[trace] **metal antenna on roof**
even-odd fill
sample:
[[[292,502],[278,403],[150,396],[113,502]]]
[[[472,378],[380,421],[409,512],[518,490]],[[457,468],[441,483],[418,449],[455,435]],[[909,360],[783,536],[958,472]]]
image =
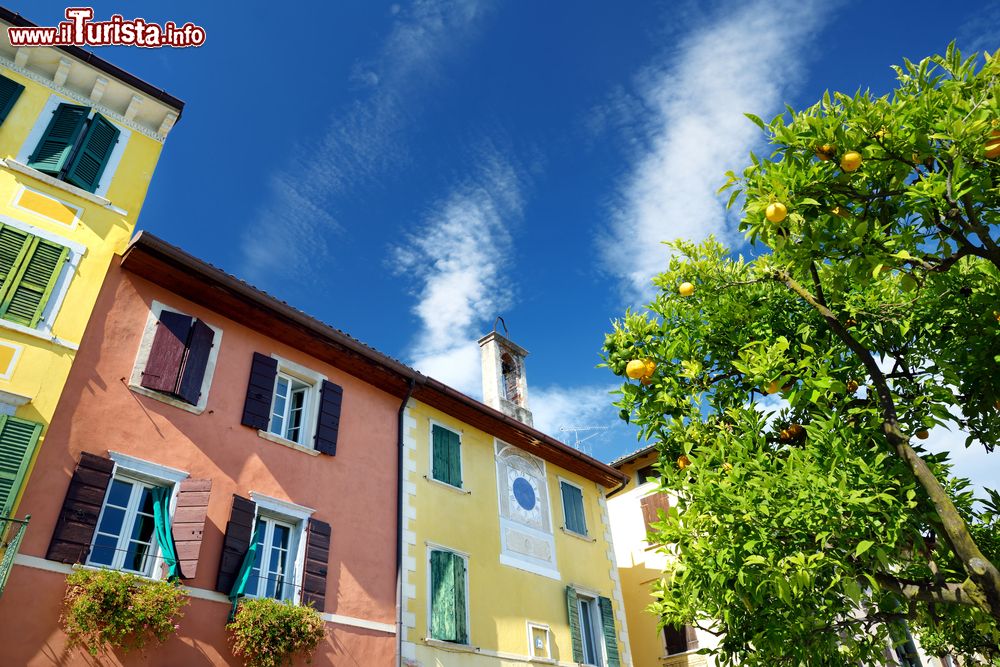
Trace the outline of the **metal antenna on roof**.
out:
[[[559,427],[560,432],[574,432],[574,441],[571,445],[576,449],[588,455],[592,454],[590,448],[581,444],[599,435],[612,427],[609,426],[573,426],[569,427]],[[581,439],[578,433],[588,431],[596,431],[596,432]]]
[[[509,339],[509,332],[506,324],[502,316],[497,316],[497,317],[494,323],[493,330],[495,333],[497,330],[497,324],[502,325],[504,332],[504,336]]]

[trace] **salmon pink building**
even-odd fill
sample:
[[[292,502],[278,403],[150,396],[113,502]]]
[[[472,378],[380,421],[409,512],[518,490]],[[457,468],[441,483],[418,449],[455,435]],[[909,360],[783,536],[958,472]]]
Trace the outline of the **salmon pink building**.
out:
[[[47,437],[21,505],[32,517],[0,606],[0,665],[93,665],[81,651],[68,652],[59,621],[68,572],[81,567],[109,567],[155,578],[166,576],[158,529],[167,525],[190,602],[176,632],[166,643],[138,652],[108,657],[102,664],[170,666],[242,664],[230,652],[225,629],[233,585],[253,542],[257,545],[245,594],[313,604],[326,622],[326,637],[313,658],[313,665],[394,665],[396,652],[398,424],[410,369],[148,234],[142,234],[112,263]]]

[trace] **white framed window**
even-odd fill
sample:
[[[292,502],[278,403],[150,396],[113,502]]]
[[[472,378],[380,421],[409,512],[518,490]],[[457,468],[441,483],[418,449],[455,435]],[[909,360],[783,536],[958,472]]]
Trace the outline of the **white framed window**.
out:
[[[143,576],[156,578],[158,570],[154,567],[159,560],[159,548],[155,538],[153,502],[155,492],[170,494],[169,508],[172,516],[177,483],[188,476],[186,472],[112,451],[108,454],[115,463],[114,474],[105,495],[87,562],[90,565],[132,572]]]
[[[585,537],[588,535],[583,497],[583,487],[559,476],[560,489],[565,529],[577,535]]]
[[[583,664],[602,667],[606,664],[604,658],[604,640],[602,630],[600,606],[597,598],[578,592],[577,601],[577,610],[584,658]]]
[[[272,355],[278,362],[277,374],[275,380],[267,432],[290,442],[309,448],[314,448],[315,444],[314,439],[319,411],[320,391],[325,376],[288,360]]]
[[[298,603],[305,558],[305,528],[313,509],[251,491],[251,499],[256,503],[257,513],[255,524],[256,546],[253,563],[245,592],[248,597],[266,597]]]
[[[528,621],[527,626],[529,646],[529,655],[533,658],[552,659],[550,643],[550,630],[548,625],[534,622]]]
[[[428,555],[427,562],[428,580],[427,637],[433,640],[464,645],[470,645],[469,562],[469,555],[446,547],[428,543]]]

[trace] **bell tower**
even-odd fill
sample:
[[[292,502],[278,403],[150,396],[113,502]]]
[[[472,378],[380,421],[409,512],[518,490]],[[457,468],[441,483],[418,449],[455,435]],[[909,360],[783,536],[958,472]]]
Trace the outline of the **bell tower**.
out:
[[[524,360],[528,352],[508,338],[509,333],[502,317],[498,317],[493,330],[478,341],[481,348],[483,395],[484,403],[529,426],[533,425],[531,412],[528,407],[527,387]],[[503,326],[504,334],[500,334],[496,328],[497,322]]]

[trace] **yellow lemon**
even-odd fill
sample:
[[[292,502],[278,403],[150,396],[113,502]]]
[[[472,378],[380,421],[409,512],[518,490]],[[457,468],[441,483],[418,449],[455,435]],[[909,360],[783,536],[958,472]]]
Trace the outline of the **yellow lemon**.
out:
[[[629,361],[626,368],[626,375],[632,379],[640,379],[645,376],[646,366],[644,361],[638,359],[634,359]]]
[[[688,282],[685,282],[680,285],[678,290],[680,295],[683,297],[689,297],[693,295],[694,291],[694,287],[692,283]]]
[[[924,440],[928,439],[929,435],[929,434],[928,430],[924,429],[917,431],[915,434],[918,439]]]
[[[682,470],[691,465],[690,459],[685,455],[681,455],[677,460],[678,467]]]
[[[851,151],[846,153],[845,153],[840,162],[841,169],[846,172],[854,172],[862,165],[862,158],[861,154],[855,151]]]
[[[656,363],[650,358],[644,359],[645,368],[645,372],[644,377],[648,378],[652,376],[656,369]]]
[[[824,144],[815,149],[815,153],[818,159],[822,161],[827,161],[831,159],[835,156],[835,148],[829,144]]]
[[[991,159],[1000,157],[1000,130],[994,130],[991,134],[991,138],[986,141],[985,148],[985,156]]]
[[[775,202],[767,205],[765,216],[767,220],[773,223],[781,223],[787,216],[787,209],[785,205],[779,202]]]

